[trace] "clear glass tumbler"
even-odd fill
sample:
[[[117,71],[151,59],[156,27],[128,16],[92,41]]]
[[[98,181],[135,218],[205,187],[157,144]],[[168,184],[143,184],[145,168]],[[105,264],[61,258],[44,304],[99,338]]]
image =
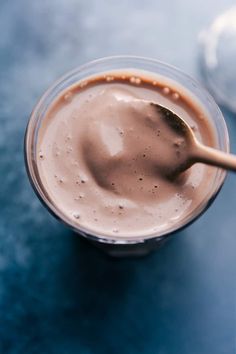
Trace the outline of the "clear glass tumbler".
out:
[[[236,5],[225,12],[219,15],[206,30],[202,31],[200,35],[200,61],[203,81],[218,103],[223,105],[233,112],[236,112],[236,32]]]
[[[51,87],[46,92],[39,101],[32,113],[30,117],[25,136],[25,159],[26,167],[30,181],[37,195],[50,212],[76,232],[87,239],[92,243],[109,254],[115,256],[134,256],[147,254],[161,244],[177,231],[191,223],[207,209],[218,193],[223,183],[227,173],[219,168],[212,183],[212,187],[208,193],[191,215],[187,215],[178,225],[173,225],[166,229],[165,232],[154,235],[139,237],[133,237],[108,236],[100,234],[96,234],[76,225],[61,212],[59,205],[55,205],[50,199],[45,190],[39,176],[36,159],[36,147],[39,128],[49,107],[53,101],[62,91],[81,80],[85,80],[92,76],[97,76],[101,73],[107,73],[118,70],[131,71],[140,71],[144,74],[158,76],[176,83],[192,95],[193,99],[206,111],[208,117],[215,131],[217,148],[225,152],[229,152],[229,143],[227,127],[221,112],[213,99],[205,89],[198,83],[190,77],[177,69],[173,67],[155,60],[146,58],[125,56],[110,57],[97,60],[82,66],[70,72],[60,79]]]

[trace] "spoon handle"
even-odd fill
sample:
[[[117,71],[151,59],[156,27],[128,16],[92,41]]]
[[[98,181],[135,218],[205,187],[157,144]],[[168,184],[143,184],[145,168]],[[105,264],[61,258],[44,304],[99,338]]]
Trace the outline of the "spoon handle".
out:
[[[198,142],[196,147],[197,147],[195,151],[194,158],[196,161],[219,167],[236,172],[236,155],[226,153],[215,149],[204,145]]]

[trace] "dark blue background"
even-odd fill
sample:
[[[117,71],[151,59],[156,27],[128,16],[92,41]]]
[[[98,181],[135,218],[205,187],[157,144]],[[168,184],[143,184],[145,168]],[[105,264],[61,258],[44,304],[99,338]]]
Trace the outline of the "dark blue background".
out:
[[[11,1],[1,0],[0,11],[0,208],[0,354],[104,354],[108,353],[183,354],[236,353],[236,237],[235,233],[236,175],[230,175],[217,199],[207,213],[190,227],[171,240],[155,253],[145,258],[134,260],[115,260],[107,257],[86,243],[52,218],[36,198],[28,182],[24,168],[22,148],[24,131],[30,112],[38,98],[49,85],[63,73],[89,60],[103,56],[117,54],[132,54],[152,57],[171,63],[198,78],[198,34],[217,15],[235,3],[230,0],[146,0],[113,1],[103,0],[57,0],[39,1],[27,0]],[[233,149],[236,153],[236,117],[225,112]]]

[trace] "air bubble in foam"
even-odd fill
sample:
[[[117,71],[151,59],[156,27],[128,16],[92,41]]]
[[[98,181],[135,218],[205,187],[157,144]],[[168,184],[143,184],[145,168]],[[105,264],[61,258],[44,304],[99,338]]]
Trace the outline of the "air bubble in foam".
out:
[[[162,90],[165,95],[167,95],[171,92],[170,91],[169,87],[164,87]]]
[[[114,80],[114,77],[112,76],[107,76],[106,79],[107,82],[110,82]]]
[[[73,96],[72,92],[68,91],[64,96],[64,100],[67,102],[71,102],[71,101],[73,97]]]
[[[172,95],[172,97],[174,100],[178,100],[180,97],[180,95],[176,92],[175,91]]]

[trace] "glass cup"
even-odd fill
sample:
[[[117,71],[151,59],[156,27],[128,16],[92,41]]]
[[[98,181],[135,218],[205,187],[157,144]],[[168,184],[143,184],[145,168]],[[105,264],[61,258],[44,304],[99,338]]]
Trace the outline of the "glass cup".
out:
[[[227,128],[221,112],[213,99],[205,89],[201,85],[184,73],[173,67],[155,60],[145,58],[125,56],[111,57],[96,60],[84,65],[68,73],[49,88],[39,101],[32,113],[30,117],[25,136],[25,159],[26,167],[30,181],[37,195],[50,212],[76,232],[110,255],[115,256],[135,256],[147,254],[167,240],[171,235],[190,224],[206,210],[214,199],[219,191],[226,177],[226,172],[219,168],[212,183],[211,189],[191,215],[187,215],[176,225],[169,226],[164,232],[149,236],[135,237],[108,236],[96,233],[91,234],[88,230],[75,224],[60,210],[60,206],[54,204],[50,199],[45,190],[40,178],[36,160],[36,150],[38,133],[40,125],[50,105],[58,95],[67,88],[74,84],[88,79],[93,76],[97,76],[101,73],[107,73],[118,70],[121,71],[140,71],[144,74],[161,77],[166,80],[174,82],[190,93],[193,98],[203,109],[207,114],[216,135],[216,148],[226,152],[229,152],[229,141]]]
[[[200,33],[200,61],[202,77],[203,81],[218,103],[226,107],[233,112],[236,112],[236,68],[235,64],[236,60],[236,5],[234,7],[219,15],[208,28]]]

